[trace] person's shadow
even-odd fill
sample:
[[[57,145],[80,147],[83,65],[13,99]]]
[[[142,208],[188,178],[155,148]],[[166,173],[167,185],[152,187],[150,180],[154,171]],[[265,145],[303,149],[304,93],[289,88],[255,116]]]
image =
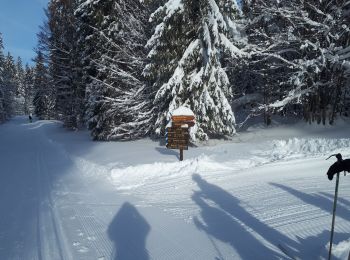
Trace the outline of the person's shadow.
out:
[[[205,180],[198,174],[194,174],[192,178],[197,184],[201,191],[195,192],[192,198],[201,209],[201,218],[203,222],[201,223],[198,218],[194,219],[195,223],[200,229],[206,231],[211,236],[231,245],[243,259],[250,259],[262,252],[266,257],[266,259],[281,259],[281,253],[263,245],[260,240],[253,236],[254,233],[262,237],[268,242],[277,247],[281,244],[294,255],[299,252],[294,249],[298,247],[298,243],[280,232],[257,219],[247,211],[240,204],[240,200],[220,187],[210,183]],[[253,233],[248,231],[252,229]],[[247,246],[248,244],[255,246]]]
[[[322,196],[318,194],[308,194],[300,191],[288,186],[277,183],[270,183],[270,185],[281,189],[289,193],[303,201],[308,204],[319,208],[326,212],[330,213],[331,214],[332,212],[333,200],[334,199],[329,196],[325,196],[325,192]],[[350,214],[349,205],[343,205],[339,204],[338,206],[337,204],[337,215],[345,220],[350,221]],[[343,199],[339,198],[339,201],[343,203],[344,204],[349,203],[349,202]]]
[[[222,255],[219,248],[211,237],[213,237],[231,246],[242,259],[254,259],[259,254],[264,255],[265,259],[279,259],[283,256],[274,252],[264,245],[249,232],[245,228],[242,224],[238,222],[222,209],[211,205],[205,200],[206,196],[201,192],[195,192],[191,199],[201,208],[201,218],[194,217],[194,223],[199,230],[205,231],[208,235],[218,255],[217,259],[225,259],[226,256]]]
[[[114,242],[115,250],[113,257],[113,259],[118,260],[149,260],[149,254],[146,248],[146,238],[150,231],[150,226],[148,223],[137,210],[134,206],[127,202],[122,205],[122,206],[117,214],[109,226],[108,231],[109,238]]]

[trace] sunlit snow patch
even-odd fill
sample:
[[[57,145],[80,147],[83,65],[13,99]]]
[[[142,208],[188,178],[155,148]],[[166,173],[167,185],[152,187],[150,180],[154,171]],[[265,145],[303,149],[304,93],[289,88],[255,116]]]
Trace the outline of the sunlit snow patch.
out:
[[[332,255],[336,257],[338,259],[344,260],[348,260],[349,253],[350,249],[350,237],[349,239],[341,242],[337,244],[333,245],[332,250]],[[328,252],[329,249],[329,242],[326,247]]]
[[[200,172],[216,171],[227,170],[232,169],[227,166],[221,163],[216,162],[212,160],[207,156],[202,156],[192,159],[188,159],[181,162],[157,162],[150,164],[144,164],[133,166],[128,167],[121,169],[113,169],[111,172],[111,178],[113,183],[117,189],[122,190],[127,190],[139,187],[150,182],[155,181],[160,182],[158,181],[175,178],[181,176],[190,176],[195,173]]]
[[[257,151],[255,154],[264,157],[269,158],[271,162],[280,160],[285,159],[292,159],[310,157],[323,155],[325,156],[334,153],[342,152],[345,154],[350,152],[350,139],[336,139],[314,138],[293,138],[286,140],[276,140],[272,142],[271,150],[269,149],[261,151]]]

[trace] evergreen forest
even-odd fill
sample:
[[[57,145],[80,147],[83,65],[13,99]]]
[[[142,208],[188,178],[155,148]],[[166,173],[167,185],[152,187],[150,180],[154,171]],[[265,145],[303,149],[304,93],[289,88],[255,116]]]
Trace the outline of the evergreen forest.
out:
[[[261,118],[269,126],[274,117],[293,118],[317,124],[334,124],[337,117],[350,117],[350,0],[292,0],[288,1],[270,0],[110,0],[50,0],[46,10],[46,20],[39,29],[34,66],[23,65],[21,58],[14,59],[9,52],[6,56],[0,33],[0,122],[4,122],[12,116],[33,113],[41,120],[54,119],[62,121],[67,129],[89,129],[94,140],[131,140],[144,137],[162,137],[174,110],[181,106],[189,107],[196,115],[195,136],[197,140],[207,140],[211,138],[227,138],[232,136],[253,118]]]

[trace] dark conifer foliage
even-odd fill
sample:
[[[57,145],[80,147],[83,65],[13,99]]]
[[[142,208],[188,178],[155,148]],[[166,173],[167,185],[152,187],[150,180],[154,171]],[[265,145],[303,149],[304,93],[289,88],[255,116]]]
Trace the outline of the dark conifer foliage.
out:
[[[34,84],[34,74],[35,70],[27,64],[26,63],[24,74],[24,81],[23,79],[24,85],[24,113],[27,115],[34,112],[34,104],[33,102],[35,93]]]
[[[0,35],[0,124],[15,115],[23,115],[25,112],[25,101],[24,97],[25,89],[25,75],[22,60],[19,56],[15,61],[13,57],[9,52],[5,58],[3,50],[4,49],[1,32]]]
[[[14,114],[19,115],[23,115],[25,112],[25,98],[24,100],[25,84],[24,69],[23,67],[22,60],[19,56],[17,59],[16,65],[15,84],[15,95]]]
[[[53,0],[49,3],[48,10],[48,37],[47,45],[49,52],[49,57],[48,64],[52,83],[55,89],[56,101],[56,116],[63,121],[66,127],[71,128],[77,128],[83,123],[84,107],[84,88],[81,84],[81,78],[80,57],[78,52],[77,39],[77,25],[74,13],[77,4],[75,0]]]
[[[247,30],[249,41],[252,45],[251,54],[251,59],[245,62],[251,79],[259,84],[255,88],[253,84],[248,84],[246,90],[252,93],[260,93],[263,98],[263,109],[269,114],[276,111],[297,113],[301,113],[307,121],[311,122],[315,121],[319,123],[333,123],[336,115],[348,115],[349,105],[349,84],[346,79],[349,61],[349,1],[305,1],[301,0],[285,1],[256,1],[244,1],[244,9],[249,19]]]
[[[2,75],[2,82],[3,88],[2,86],[3,98],[3,106],[5,117],[5,119],[9,119],[13,114],[14,116],[15,108],[15,103],[16,87],[17,89],[16,82],[16,68],[15,61],[13,57],[10,53],[8,53],[4,60],[3,70]]]
[[[173,110],[180,106],[190,107],[197,116],[197,137],[202,140],[206,140],[210,136],[217,136],[232,135],[235,131],[235,118],[229,102],[231,100],[235,82],[230,82],[228,75],[228,61],[235,63],[243,54],[239,47],[241,38],[236,21],[239,17],[240,11],[238,5],[235,0],[176,1],[169,0],[159,7],[151,16],[150,20],[156,24],[153,35],[147,43],[149,50],[148,56],[150,60],[144,71],[147,78],[151,83],[151,90],[155,98],[156,111],[155,118],[155,132],[163,135],[165,127],[170,119]]]
[[[149,124],[144,110],[147,102],[144,98],[144,84],[141,73],[144,66],[145,54],[144,46],[147,40],[146,35],[148,14],[143,5],[138,0],[120,1],[106,0],[108,1],[81,1],[75,13],[79,20],[80,42],[85,42],[81,52],[85,53],[84,63],[87,74],[84,78],[87,88],[86,100],[88,125],[93,137],[98,140],[127,139],[134,138],[146,134]]]
[[[50,87],[50,83],[47,66],[45,66],[44,57],[42,53],[39,50],[35,61],[33,87],[35,91],[35,95],[33,101],[35,109],[34,111],[36,116],[40,119],[52,119],[54,114],[55,102],[54,93]]]
[[[0,34],[0,123],[4,122],[7,118],[7,116],[5,110],[5,89],[3,73],[4,74],[5,59],[3,51],[4,47],[1,33]]]

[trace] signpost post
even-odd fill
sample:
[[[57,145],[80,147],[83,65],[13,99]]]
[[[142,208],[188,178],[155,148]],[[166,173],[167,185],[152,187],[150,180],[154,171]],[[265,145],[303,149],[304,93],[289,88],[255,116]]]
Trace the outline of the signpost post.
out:
[[[190,135],[189,134],[189,128],[195,125],[195,117],[192,111],[187,108],[182,107],[176,110],[175,110],[173,115],[171,119],[171,126],[166,128],[166,147],[169,149],[179,149],[180,153],[180,161],[183,161],[183,151],[188,149]],[[184,114],[183,116],[182,111]]]

